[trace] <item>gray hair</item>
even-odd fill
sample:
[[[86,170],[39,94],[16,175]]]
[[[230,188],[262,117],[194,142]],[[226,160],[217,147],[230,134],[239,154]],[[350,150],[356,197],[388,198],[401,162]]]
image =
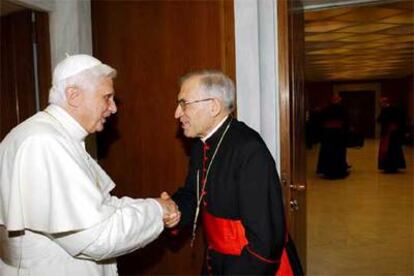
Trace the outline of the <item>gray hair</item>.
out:
[[[93,67],[82,71],[72,76],[53,84],[49,91],[49,104],[55,104],[60,105],[67,101],[65,91],[69,87],[76,86],[89,91],[94,88],[95,88],[98,83],[98,80],[103,77],[107,77],[114,78],[117,74],[116,70],[111,67],[104,64],[99,64]]]
[[[222,72],[217,70],[203,70],[189,73],[183,76],[180,80],[180,84],[182,84],[187,80],[193,77],[199,77],[199,83],[200,87],[207,96],[217,98],[222,101],[229,112],[233,111],[235,107],[235,86],[232,80],[226,75]]]

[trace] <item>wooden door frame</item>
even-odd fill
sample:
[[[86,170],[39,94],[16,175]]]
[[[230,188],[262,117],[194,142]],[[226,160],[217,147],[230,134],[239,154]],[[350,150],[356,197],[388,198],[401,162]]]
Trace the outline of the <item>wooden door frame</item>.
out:
[[[304,70],[299,64],[295,63],[294,54],[298,55],[293,48],[297,41],[292,29],[292,25],[294,20],[293,12],[298,11],[303,13],[303,9],[294,9],[292,5],[300,1],[277,0],[278,18],[278,51],[279,69],[278,76],[279,80],[280,136],[280,173],[283,189],[288,230],[296,244],[304,271],[306,271],[306,192],[305,194],[306,182],[305,140],[302,134],[304,127],[304,114],[296,111],[303,111],[304,105],[303,77],[295,74],[297,70]],[[299,201],[299,211],[297,211],[290,205]],[[300,58],[304,58],[300,53]],[[298,82],[295,78],[299,77]]]
[[[291,183],[291,157],[290,153],[291,145],[290,135],[291,131],[290,126],[290,93],[289,72],[290,68],[289,57],[288,28],[288,12],[287,14],[288,5],[287,1],[278,1],[278,43],[279,71],[278,75],[279,81],[279,105],[280,111],[279,115],[280,121],[280,171],[281,169],[280,175],[282,182],[285,200],[287,204],[290,200],[291,197],[288,183]],[[289,225],[291,218],[288,209],[290,209],[286,205],[286,217]]]

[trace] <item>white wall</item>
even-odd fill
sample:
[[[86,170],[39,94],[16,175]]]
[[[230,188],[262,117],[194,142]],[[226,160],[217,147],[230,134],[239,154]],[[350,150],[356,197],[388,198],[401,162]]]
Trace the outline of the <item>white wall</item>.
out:
[[[277,27],[277,0],[234,0],[235,12],[236,59],[237,110],[239,119],[243,121],[260,133],[270,150],[276,161],[278,168],[280,172],[280,165],[279,110],[278,72]]]

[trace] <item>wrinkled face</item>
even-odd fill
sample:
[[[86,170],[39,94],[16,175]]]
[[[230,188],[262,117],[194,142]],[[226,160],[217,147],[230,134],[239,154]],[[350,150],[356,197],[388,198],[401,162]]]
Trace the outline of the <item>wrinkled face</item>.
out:
[[[182,84],[180,91],[177,97],[177,107],[175,111],[175,118],[179,120],[185,136],[190,138],[206,136],[213,127],[214,119],[211,113],[211,107],[213,99],[205,95],[199,87],[199,77],[191,77]]]
[[[88,91],[82,91],[81,96],[82,98],[79,110],[80,111],[79,118],[79,122],[85,129],[89,133],[93,133],[98,132],[103,130],[106,119],[112,114],[116,113],[117,109],[116,105],[114,101],[114,94],[113,83],[112,78],[108,77],[103,77],[98,79],[95,86],[91,85]]]

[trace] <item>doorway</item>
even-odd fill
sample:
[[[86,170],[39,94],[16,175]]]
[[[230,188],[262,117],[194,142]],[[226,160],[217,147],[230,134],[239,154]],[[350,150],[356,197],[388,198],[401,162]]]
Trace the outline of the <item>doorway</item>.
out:
[[[412,74],[412,49],[407,60],[399,53],[413,47],[412,38],[405,44],[398,41],[404,34],[395,32],[399,28],[398,24],[408,24],[403,27],[412,29],[414,16],[412,1],[369,1],[340,1],[315,1],[305,9],[305,32],[307,64],[307,81],[318,82],[320,89],[311,95],[318,98],[312,102],[321,102],[327,105],[332,95],[341,95],[353,122],[354,128],[365,134],[366,138],[363,148],[350,148],[347,152],[348,161],[352,166],[350,175],[346,179],[332,180],[324,179],[315,174],[319,148],[316,145],[307,151],[308,166],[307,171],[308,190],[307,195],[308,275],[410,275],[414,274],[413,259],[413,173],[412,169],[413,147],[404,147],[408,170],[394,175],[382,174],[377,168],[378,139],[379,128],[375,121],[379,113],[379,96],[412,93],[412,89],[398,89]],[[384,29],[371,29],[367,24],[371,26],[389,21],[397,18],[392,26],[381,25]],[[376,36],[375,44],[368,38]],[[403,23],[402,16],[409,20]],[[329,20],[333,24],[326,24]]]
[[[366,138],[375,138],[375,96],[374,91],[354,91],[350,92],[344,91],[339,93],[342,99],[342,103],[349,116],[350,125],[352,130]]]

